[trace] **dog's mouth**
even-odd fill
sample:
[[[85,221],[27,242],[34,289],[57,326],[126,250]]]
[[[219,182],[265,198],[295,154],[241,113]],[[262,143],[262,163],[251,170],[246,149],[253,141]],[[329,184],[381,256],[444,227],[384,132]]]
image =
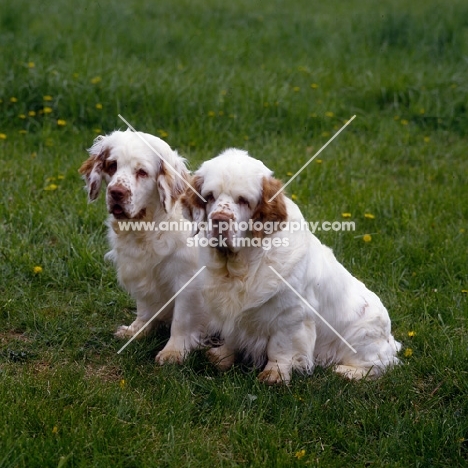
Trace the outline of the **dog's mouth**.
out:
[[[119,220],[126,219],[133,219],[138,220],[143,219],[146,215],[146,208],[144,208],[134,216],[130,216],[120,204],[113,204],[111,207],[110,212],[114,217],[115,218]]]

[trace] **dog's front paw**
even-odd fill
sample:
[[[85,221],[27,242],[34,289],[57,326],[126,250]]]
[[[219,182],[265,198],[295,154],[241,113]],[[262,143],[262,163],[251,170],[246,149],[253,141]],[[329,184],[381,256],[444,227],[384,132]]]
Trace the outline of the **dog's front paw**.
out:
[[[118,328],[114,334],[114,336],[121,339],[125,339],[130,338],[134,336],[136,332],[132,328],[132,326],[127,326],[123,325],[118,327]]]
[[[159,352],[156,356],[155,360],[157,364],[161,365],[170,364],[182,364],[185,358],[185,352],[178,350],[167,350],[163,349],[163,350]]]
[[[208,349],[206,353],[209,361],[216,366],[218,370],[223,371],[227,371],[234,364],[235,360],[235,353],[230,351],[226,349],[224,345],[222,346]]]
[[[278,368],[269,368],[271,369],[266,369],[261,372],[258,376],[259,381],[268,385],[288,384],[290,379],[289,380],[289,376],[285,376],[280,372]]]

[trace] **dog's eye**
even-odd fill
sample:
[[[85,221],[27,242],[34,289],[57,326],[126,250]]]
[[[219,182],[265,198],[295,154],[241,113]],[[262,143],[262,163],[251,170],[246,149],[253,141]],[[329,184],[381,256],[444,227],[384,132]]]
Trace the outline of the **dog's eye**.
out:
[[[111,176],[117,171],[117,162],[115,161],[109,161],[106,165],[105,171]]]
[[[147,172],[143,169],[139,169],[136,174],[138,176],[136,177],[144,178],[148,177],[148,172]]]
[[[211,202],[214,201],[214,197],[212,192],[210,192],[203,197],[205,198],[207,202]]]

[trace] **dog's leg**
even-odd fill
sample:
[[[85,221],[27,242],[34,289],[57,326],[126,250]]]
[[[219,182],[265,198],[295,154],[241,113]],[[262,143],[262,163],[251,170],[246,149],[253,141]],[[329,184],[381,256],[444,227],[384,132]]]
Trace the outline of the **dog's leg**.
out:
[[[210,362],[216,366],[218,370],[222,371],[226,371],[234,364],[235,360],[235,351],[229,348],[224,344],[218,347],[212,348],[207,350],[206,354]]]
[[[175,299],[174,312],[171,327],[171,336],[165,347],[158,353],[155,359],[159,365],[174,363],[181,364],[184,360],[190,351],[191,351],[201,346],[201,339],[204,334],[204,321],[202,316],[201,295],[187,290],[182,293]]]
[[[267,348],[267,353],[268,361],[263,371],[259,374],[258,379],[266,384],[271,385],[283,383],[288,384],[291,378],[292,369],[295,368],[302,371],[309,372],[313,369],[313,354],[316,338],[316,332],[315,323],[311,321],[305,321],[298,324],[293,328],[290,326],[279,324],[276,333],[270,337]]]

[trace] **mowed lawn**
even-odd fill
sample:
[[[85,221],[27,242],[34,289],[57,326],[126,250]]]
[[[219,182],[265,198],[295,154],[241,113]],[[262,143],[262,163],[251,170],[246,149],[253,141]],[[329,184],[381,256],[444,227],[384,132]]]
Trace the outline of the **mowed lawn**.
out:
[[[360,1],[161,0],[120,2],[115,0],[37,2],[0,0],[0,467],[288,467],[292,466],[359,467],[451,467],[468,465],[468,226],[467,181],[468,91],[468,2],[460,0]],[[309,221],[355,221],[355,232],[317,232],[317,236],[334,250],[339,260],[381,297],[391,315],[394,335],[404,345],[400,355],[403,364],[377,381],[348,382],[328,369],[317,368],[312,376],[294,375],[290,386],[269,388],[256,382],[257,371],[238,365],[225,374],[217,373],[201,352],[193,354],[183,366],[156,367],[154,356],[168,338],[168,331],[130,344],[121,355],[116,353],[123,344],[112,335],[118,325],[131,323],[136,305],[117,285],[113,267],[102,260],[107,248],[104,200],[89,205],[77,170],[96,135],[126,128],[119,113],[138,129],[160,136],[187,158],[192,169],[229,146],[242,147],[267,164],[284,183],[354,114],[356,118],[287,189]]]

